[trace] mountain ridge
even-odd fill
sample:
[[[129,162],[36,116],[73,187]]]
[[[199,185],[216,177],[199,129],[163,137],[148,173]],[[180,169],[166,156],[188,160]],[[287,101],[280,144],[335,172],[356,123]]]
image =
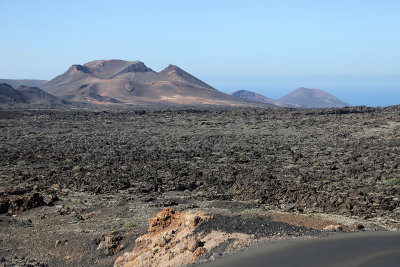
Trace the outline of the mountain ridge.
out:
[[[70,103],[65,100],[58,97],[52,95],[36,87],[20,86],[14,89],[11,85],[4,83],[0,83],[0,103],[5,104],[25,104],[48,105],[66,105]]]
[[[17,87],[22,85],[24,86],[37,87],[41,88],[40,87],[49,81],[45,80],[33,79],[0,79],[0,84],[4,83],[9,85],[13,87],[13,88],[17,88]]]
[[[219,91],[192,75],[177,66],[171,64],[161,71],[157,73],[140,61],[128,61],[114,59],[110,60],[97,60],[86,63],[82,65],[73,65],[65,72],[40,87],[47,92],[74,102],[82,102],[100,104],[130,104],[153,103],[192,104],[201,104],[239,106],[247,106],[255,105],[255,103],[229,95]],[[272,104],[264,104],[265,106],[274,107]]]
[[[271,104],[282,107],[287,107],[296,108],[303,107],[302,105],[285,103],[277,101],[273,99],[257,93],[251,91],[245,90],[241,89],[243,90],[238,90],[232,93],[231,94],[231,95],[245,99],[251,101]]]
[[[275,100],[254,92],[246,90],[239,90],[232,93],[232,95],[251,101],[274,104],[274,105],[283,107],[300,108],[318,108],[339,107],[351,106],[332,95],[322,90],[318,89],[312,89],[300,87],[281,97]]]

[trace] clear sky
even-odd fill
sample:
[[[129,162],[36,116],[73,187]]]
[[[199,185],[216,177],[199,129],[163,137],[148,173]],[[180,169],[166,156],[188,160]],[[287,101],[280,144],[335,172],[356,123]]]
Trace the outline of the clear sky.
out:
[[[24,78],[51,79],[65,71],[71,64],[82,64],[97,59],[115,59],[140,60],[158,72],[169,64],[175,64],[218,89],[228,93],[240,89],[248,89],[275,98],[301,86],[325,90],[351,104],[380,105],[400,104],[400,0],[309,0],[241,1],[229,0],[175,1],[69,0],[0,0],[0,78]]]

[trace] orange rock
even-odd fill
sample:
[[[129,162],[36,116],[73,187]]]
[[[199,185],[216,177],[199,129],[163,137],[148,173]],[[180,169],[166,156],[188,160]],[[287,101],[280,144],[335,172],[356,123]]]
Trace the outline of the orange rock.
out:
[[[194,237],[190,239],[187,244],[187,248],[190,252],[194,252],[199,246],[199,242],[196,237]]]
[[[194,251],[193,255],[196,257],[199,257],[203,255],[206,251],[207,250],[203,247],[199,247]]]
[[[161,231],[170,226],[173,221],[180,216],[180,213],[170,208],[165,208],[160,212],[158,213],[156,217],[151,218],[149,221],[149,225],[148,232],[151,233],[155,234]]]
[[[239,233],[229,233],[213,231],[209,232],[204,231],[196,232],[195,229],[202,223],[212,218],[212,216],[208,215],[201,211],[192,210],[181,212],[177,212],[170,208],[165,208],[149,221],[149,225],[148,234],[139,237],[136,241],[134,251],[125,253],[118,257],[114,265],[115,267],[148,266],[178,266],[185,265],[196,262],[201,256],[228,240],[235,240],[242,244],[246,244],[253,239],[250,235]]]

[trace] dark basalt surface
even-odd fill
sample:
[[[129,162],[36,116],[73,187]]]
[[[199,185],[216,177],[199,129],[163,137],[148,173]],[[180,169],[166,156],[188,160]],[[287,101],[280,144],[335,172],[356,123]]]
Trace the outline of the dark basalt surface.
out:
[[[201,224],[196,228],[195,233],[203,231],[207,233],[213,231],[220,231],[230,233],[243,233],[253,235],[258,238],[263,237],[276,237],[277,233],[284,233],[289,236],[314,235],[321,232],[309,228],[296,226],[285,223],[273,221],[271,218],[265,216],[243,215],[233,215],[229,216],[220,214],[215,214],[212,219]]]
[[[189,197],[198,200],[256,200],[278,206],[286,210],[314,211],[370,217],[387,216],[398,219],[400,214],[399,186],[400,182],[400,107],[385,108],[354,107],[350,108],[310,110],[239,108],[183,108],[135,110],[47,109],[21,109],[4,107],[0,109],[0,209],[2,213],[14,213],[28,208],[51,203],[45,200],[54,197],[51,186],[56,185],[74,191],[86,191],[98,194],[127,190],[136,196],[152,199],[167,191],[182,191]],[[23,196],[36,192],[36,203],[27,203],[31,198]],[[14,199],[22,199],[20,204],[14,203]]]

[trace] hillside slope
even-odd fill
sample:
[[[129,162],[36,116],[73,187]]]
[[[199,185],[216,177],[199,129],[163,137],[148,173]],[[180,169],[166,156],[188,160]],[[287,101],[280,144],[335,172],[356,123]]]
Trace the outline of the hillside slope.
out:
[[[68,104],[68,102],[58,97],[52,95],[36,87],[20,86],[15,89],[11,86],[3,83],[4,84],[0,84],[0,103],[5,104],[14,104],[18,103],[23,104],[29,104],[50,105],[64,105]]]
[[[245,90],[240,90],[233,92],[232,95],[238,97],[251,101],[262,103],[272,104],[277,106],[286,107],[290,107],[294,108],[298,107],[302,107],[302,105],[296,104],[292,104],[280,102],[273,99],[251,91]]]
[[[227,94],[219,91],[176,66],[170,65],[160,72],[156,72],[146,66],[143,62],[137,61],[109,60],[97,60],[81,65],[73,65],[64,73],[45,84],[42,88],[48,92],[68,99],[77,102],[83,102],[99,104],[158,104],[162,103],[185,104],[191,105],[196,104],[225,105],[236,106],[251,106],[256,104]],[[264,104],[264,106],[274,107],[269,104]]]

